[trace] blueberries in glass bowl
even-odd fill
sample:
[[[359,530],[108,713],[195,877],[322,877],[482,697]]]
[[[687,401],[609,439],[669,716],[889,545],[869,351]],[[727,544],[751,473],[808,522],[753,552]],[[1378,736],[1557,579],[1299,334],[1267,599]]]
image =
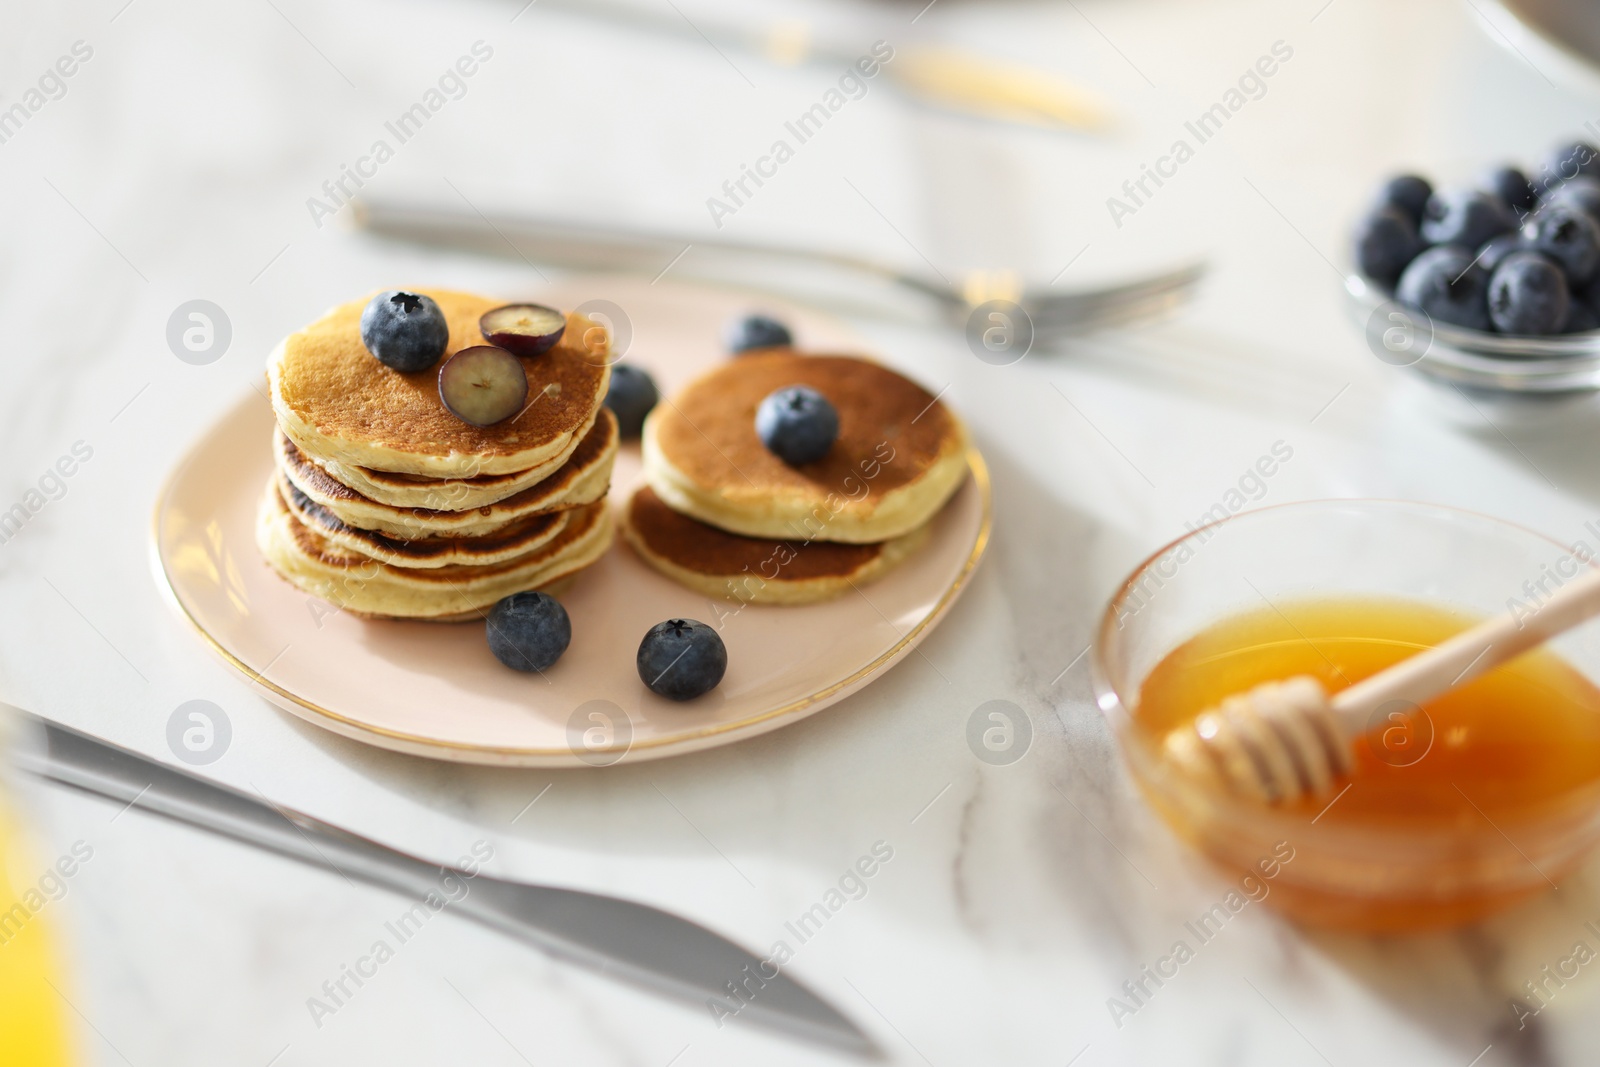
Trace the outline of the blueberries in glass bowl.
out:
[[[1475,187],[1436,187],[1418,174],[1400,174],[1385,181],[1352,232],[1352,253],[1357,267],[1369,286],[1454,328],[1512,337],[1546,337],[1600,330],[1600,149],[1583,142],[1560,144],[1537,170],[1525,170],[1509,162],[1482,173]]]

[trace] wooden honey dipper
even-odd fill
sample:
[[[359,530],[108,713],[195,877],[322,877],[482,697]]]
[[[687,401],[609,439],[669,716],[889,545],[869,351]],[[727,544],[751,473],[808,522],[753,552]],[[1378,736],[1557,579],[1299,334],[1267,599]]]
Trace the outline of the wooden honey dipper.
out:
[[[1600,569],[1590,569],[1564,586],[1533,611],[1511,611],[1488,620],[1342,690],[1330,700],[1321,683],[1308,675],[1265,683],[1245,693],[1231,696],[1164,738],[1165,757],[1180,770],[1236,794],[1272,804],[1288,803],[1306,795],[1326,796],[1337,781],[1351,771],[1354,740],[1366,731],[1374,711],[1396,701],[1416,706],[1452,690],[1600,613]]]

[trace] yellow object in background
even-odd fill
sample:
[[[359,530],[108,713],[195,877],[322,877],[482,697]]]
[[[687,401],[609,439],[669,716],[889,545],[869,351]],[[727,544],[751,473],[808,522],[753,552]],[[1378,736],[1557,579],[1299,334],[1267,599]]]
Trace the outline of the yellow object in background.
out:
[[[1062,127],[1094,131],[1103,130],[1113,122],[1110,110],[1099,97],[1050,73],[1007,62],[990,59],[947,48],[909,46],[900,50],[892,64],[883,68],[905,90],[949,108],[982,117],[1049,127]]]
[[[63,1067],[74,1062],[69,1053],[62,998],[55,989],[61,985],[55,966],[54,944],[50,932],[49,897],[42,895],[27,875],[37,867],[22,840],[21,827],[0,791],[0,1065],[20,1067]]]

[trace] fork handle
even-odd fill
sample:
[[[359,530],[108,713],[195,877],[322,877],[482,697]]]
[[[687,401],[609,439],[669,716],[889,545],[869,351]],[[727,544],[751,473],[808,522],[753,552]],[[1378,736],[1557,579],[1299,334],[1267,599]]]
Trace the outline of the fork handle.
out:
[[[1542,604],[1527,609],[1515,608],[1469,629],[1429,649],[1408,658],[1339,692],[1331,701],[1335,711],[1356,734],[1363,731],[1373,712],[1388,702],[1401,701],[1418,705],[1468,682],[1600,613],[1600,568],[1593,568],[1565,584]]]
[[[506,254],[573,268],[600,270],[628,269],[653,274],[662,271],[691,249],[704,249],[739,257],[833,265],[908,287],[946,303],[953,295],[932,283],[879,262],[846,254],[783,244],[758,244],[651,229],[622,228],[521,214],[489,216],[477,211],[369,197],[354,202],[356,224],[376,234],[424,244]]]

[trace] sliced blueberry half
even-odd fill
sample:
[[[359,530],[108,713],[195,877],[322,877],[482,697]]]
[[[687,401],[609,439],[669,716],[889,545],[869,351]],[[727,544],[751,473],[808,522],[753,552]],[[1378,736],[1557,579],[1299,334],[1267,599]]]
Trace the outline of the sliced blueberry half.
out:
[[[440,397],[447,409],[463,421],[476,426],[488,426],[512,417],[521,411],[527,399],[527,378],[522,364],[505,349],[485,345],[462,349],[449,358],[440,369],[438,383]]]
[[[511,304],[492,309],[480,317],[480,330],[486,342],[521,356],[531,356],[545,353],[558,342],[564,331],[567,322],[564,314],[553,308],[535,304]]]

